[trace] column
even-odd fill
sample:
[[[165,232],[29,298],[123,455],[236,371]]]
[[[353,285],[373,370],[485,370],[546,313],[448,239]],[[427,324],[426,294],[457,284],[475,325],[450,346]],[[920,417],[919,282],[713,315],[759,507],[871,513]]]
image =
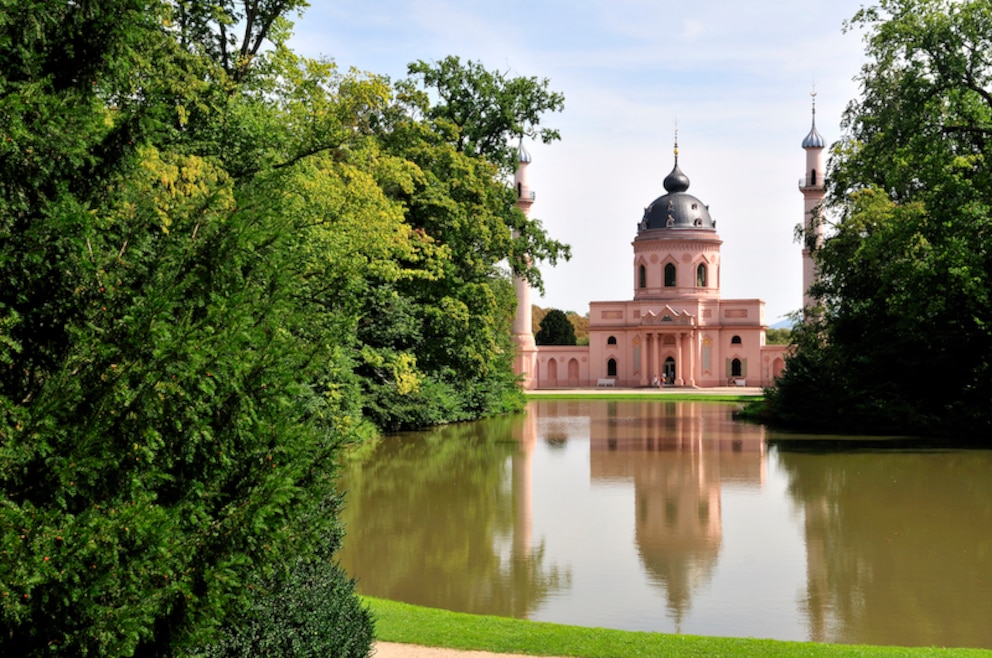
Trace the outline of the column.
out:
[[[680,332],[676,334],[677,344],[676,386],[685,386],[684,372],[685,370],[684,349],[684,334]]]
[[[691,330],[687,336],[689,345],[688,352],[688,386],[695,387],[695,381],[694,377],[695,367],[694,359],[696,350],[697,348],[695,340],[695,333]]]
[[[645,334],[645,368],[647,372],[647,377],[649,382],[653,381],[654,367],[654,354],[656,350],[653,333],[647,332]]]
[[[648,337],[645,332],[641,337],[641,386],[649,386],[651,383],[651,377],[648,373],[648,367],[652,364],[648,359]]]

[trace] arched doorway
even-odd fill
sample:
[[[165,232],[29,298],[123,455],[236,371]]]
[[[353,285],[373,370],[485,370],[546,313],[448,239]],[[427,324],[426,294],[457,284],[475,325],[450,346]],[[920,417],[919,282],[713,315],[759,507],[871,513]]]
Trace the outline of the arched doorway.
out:
[[[663,366],[663,383],[668,384],[674,384],[676,375],[676,367],[674,358],[670,356],[665,359]]]
[[[617,377],[617,364],[616,359],[610,358],[607,363],[607,373],[608,377]]]
[[[736,378],[737,377],[742,377],[743,371],[742,365],[742,361],[738,358],[734,358],[731,362],[731,376]]]
[[[557,361],[553,358],[548,360],[547,370],[548,380],[548,386],[557,386],[558,384]]]
[[[579,363],[577,359],[573,358],[569,360],[567,368],[568,372],[568,385],[574,387],[579,385]]]

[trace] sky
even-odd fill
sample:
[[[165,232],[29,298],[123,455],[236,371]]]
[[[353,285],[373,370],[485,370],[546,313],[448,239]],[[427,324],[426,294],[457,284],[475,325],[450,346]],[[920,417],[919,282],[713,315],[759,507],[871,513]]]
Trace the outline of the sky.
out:
[[[859,91],[856,78],[864,61],[863,34],[843,27],[863,0],[682,0],[529,0],[311,0],[312,5],[296,22],[292,47],[303,56],[331,58],[343,69],[355,68],[397,79],[407,78],[407,64],[416,60],[437,61],[452,54],[513,76],[548,78],[551,89],[565,94],[565,111],[544,116],[543,125],[560,130],[561,140],[552,144],[524,143],[532,157],[528,177],[537,197],[531,213],[554,238],[572,246],[572,260],[553,267],[541,263],[546,295],[534,292],[532,301],[540,306],[587,313],[589,301],[632,300],[634,285],[632,242],[645,207],[665,192],[661,181],[672,170],[674,132],[678,126],[679,166],[692,182],[689,192],[708,204],[722,241],[721,297],[765,300],[769,325],[802,304],[801,247],[793,240],[793,228],[802,221],[803,201],[797,182],[804,174],[805,156],[800,143],[811,127],[811,90],[816,90],[816,126],[829,145],[840,137],[842,112]]]

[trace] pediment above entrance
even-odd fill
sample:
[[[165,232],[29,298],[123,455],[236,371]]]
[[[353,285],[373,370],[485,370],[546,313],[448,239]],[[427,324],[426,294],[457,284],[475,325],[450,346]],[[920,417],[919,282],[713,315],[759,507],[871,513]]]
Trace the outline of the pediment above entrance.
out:
[[[687,311],[677,311],[667,304],[664,308],[657,312],[649,310],[641,316],[641,325],[664,326],[696,326],[696,317]]]

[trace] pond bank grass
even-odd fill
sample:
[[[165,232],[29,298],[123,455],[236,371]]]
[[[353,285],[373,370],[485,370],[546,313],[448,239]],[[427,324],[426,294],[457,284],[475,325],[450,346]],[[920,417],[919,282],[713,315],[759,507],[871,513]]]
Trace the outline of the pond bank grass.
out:
[[[655,658],[659,656],[689,657],[718,656],[774,657],[903,656],[913,658],[925,656],[954,657],[992,657],[992,651],[976,649],[950,649],[839,645],[756,639],[692,636],[579,627],[492,616],[467,614],[427,608],[370,597],[360,597],[374,614],[377,640],[456,649],[525,654],[537,656],[570,656],[576,658]]]

